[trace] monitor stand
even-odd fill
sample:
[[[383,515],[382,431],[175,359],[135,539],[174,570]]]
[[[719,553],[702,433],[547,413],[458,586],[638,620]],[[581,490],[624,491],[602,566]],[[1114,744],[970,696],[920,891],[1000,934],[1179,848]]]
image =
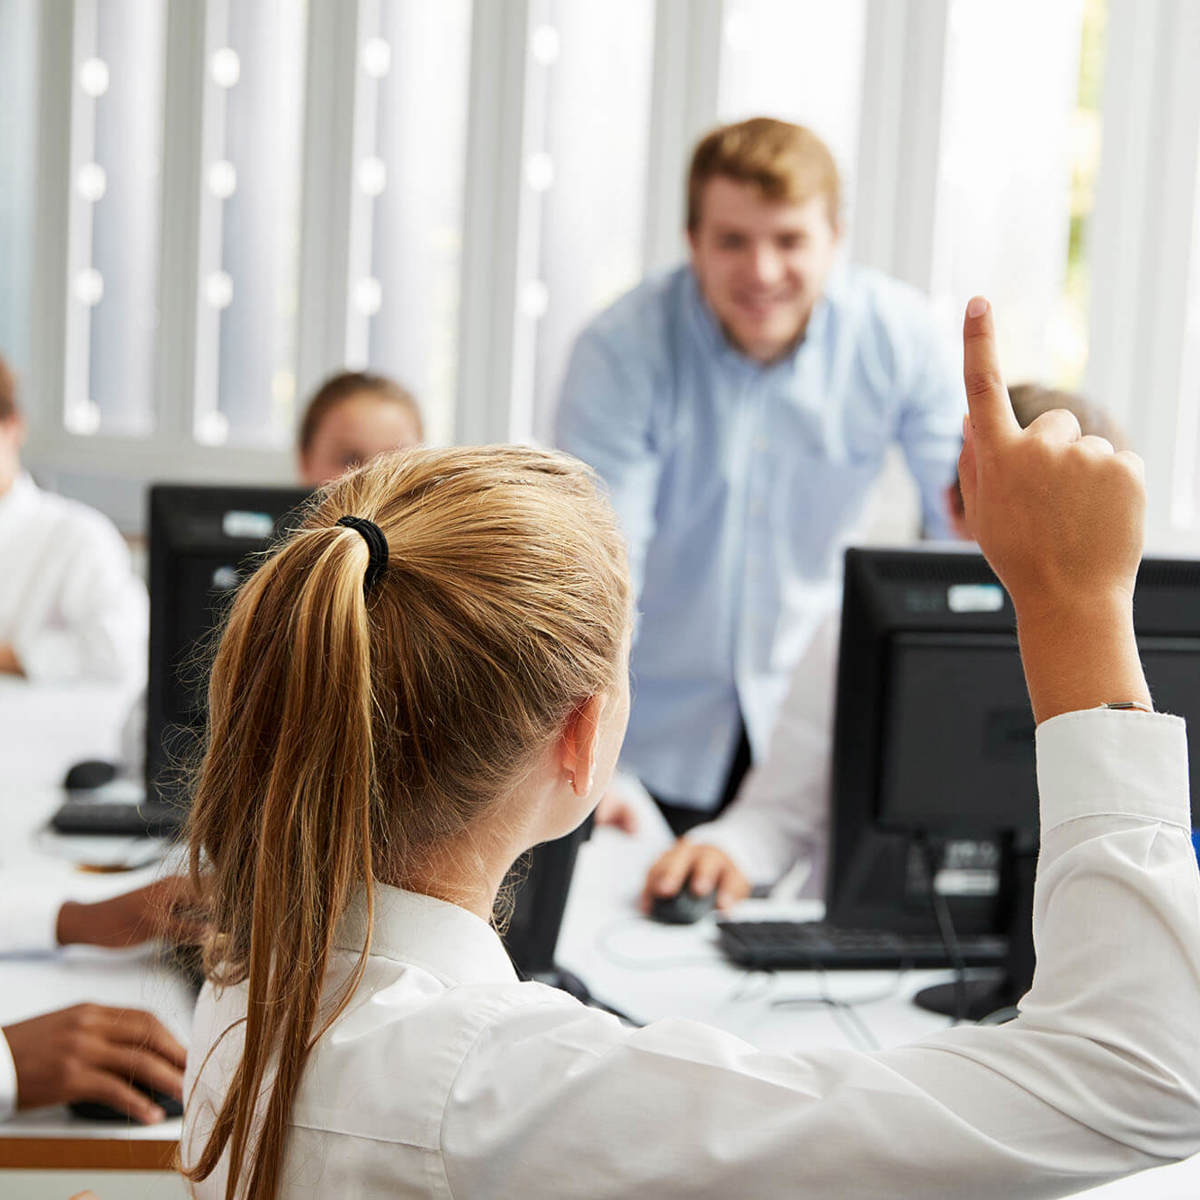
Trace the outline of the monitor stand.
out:
[[[1003,968],[982,973],[973,971],[962,983],[966,993],[961,1006],[961,1015],[965,1020],[1010,1019],[1016,1016],[1016,1005],[1032,984],[1035,962],[1032,928],[1034,884],[1038,857],[1038,843],[1035,835],[1009,834],[1002,838],[1001,895],[1008,898],[1007,930],[1008,954]],[[960,1015],[960,983],[956,981],[924,988],[912,1000],[919,1008],[953,1018]]]

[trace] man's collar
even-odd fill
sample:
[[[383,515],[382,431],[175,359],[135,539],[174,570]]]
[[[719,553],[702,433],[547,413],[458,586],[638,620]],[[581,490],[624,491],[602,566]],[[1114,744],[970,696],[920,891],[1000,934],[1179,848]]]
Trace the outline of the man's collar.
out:
[[[30,475],[21,469],[7,491],[0,493],[0,514],[7,515],[13,515],[31,506],[37,496],[38,490],[37,486]]]

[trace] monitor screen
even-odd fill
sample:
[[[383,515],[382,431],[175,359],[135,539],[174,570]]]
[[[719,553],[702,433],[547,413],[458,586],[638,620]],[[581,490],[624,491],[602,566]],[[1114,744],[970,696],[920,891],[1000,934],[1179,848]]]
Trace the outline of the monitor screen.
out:
[[[1033,720],[1020,661],[1012,603],[979,553],[960,551],[851,549],[846,556],[835,732],[830,861],[827,886],[828,917],[841,924],[915,932],[933,931],[929,874],[923,853],[914,852],[920,837],[929,847],[959,933],[999,932],[1011,898],[1005,896],[998,847],[1006,839],[1036,839],[1038,820]],[[1200,729],[1200,562],[1149,558],[1140,569],[1134,607],[1138,645],[1156,708],[1186,717],[1191,730]],[[1190,755],[1194,815],[1200,802],[1200,755]]]
[[[306,489],[220,486],[152,485],[149,496],[150,633],[146,733],[146,794],[177,805],[183,802],[185,767],[204,726],[212,638],[242,581],[257,567],[262,555],[302,519],[302,506],[310,494]]]

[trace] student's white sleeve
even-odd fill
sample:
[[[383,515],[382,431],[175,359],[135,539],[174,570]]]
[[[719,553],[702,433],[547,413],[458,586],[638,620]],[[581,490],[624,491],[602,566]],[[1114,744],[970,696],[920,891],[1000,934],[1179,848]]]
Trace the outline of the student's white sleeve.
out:
[[[9,1046],[2,1030],[0,1030],[0,1121],[7,1120],[16,1111],[17,1091],[17,1080],[15,1067]]]
[[[0,955],[13,955],[48,951],[57,947],[57,921],[63,898],[40,885],[32,878],[26,880],[5,871],[0,877],[3,882],[3,894],[0,900]]]
[[[442,1115],[441,1138],[449,1194],[515,1198],[551,1192],[558,1197],[834,1197],[845,1200],[900,1196],[947,1200],[1060,1196],[1200,1151],[1200,881],[1190,840],[1185,728],[1176,717],[1100,710],[1059,716],[1037,730],[1043,837],[1035,895],[1036,976],[1017,1020],[1004,1027],[956,1027],[907,1047],[871,1053],[835,1049],[791,1055],[763,1052],[735,1037],[690,1021],[669,1020],[635,1031],[589,1009],[558,1004],[516,1006],[495,1017],[467,1052]]]
[[[840,615],[833,612],[819,625],[804,656],[795,671],[764,760],[750,771],[732,804],[716,819],[691,829],[686,836],[689,841],[713,845],[724,851],[754,884],[773,884],[801,859],[811,864],[801,893],[821,897],[827,856],[834,702]]]
[[[77,514],[62,523],[61,567],[53,622],[30,624],[14,638],[13,650],[25,674],[34,681],[48,682],[82,679],[132,681],[144,678],[147,658],[148,603],[144,584],[133,574],[128,551],[116,529],[98,514]]]

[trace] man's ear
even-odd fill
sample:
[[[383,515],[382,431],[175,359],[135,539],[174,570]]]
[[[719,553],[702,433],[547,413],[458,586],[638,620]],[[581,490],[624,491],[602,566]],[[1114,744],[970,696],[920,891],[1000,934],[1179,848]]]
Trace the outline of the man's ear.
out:
[[[590,792],[593,784],[601,721],[609,700],[607,694],[601,693],[591,697],[576,707],[567,720],[560,738],[559,747],[560,766],[575,794],[582,798]]]

